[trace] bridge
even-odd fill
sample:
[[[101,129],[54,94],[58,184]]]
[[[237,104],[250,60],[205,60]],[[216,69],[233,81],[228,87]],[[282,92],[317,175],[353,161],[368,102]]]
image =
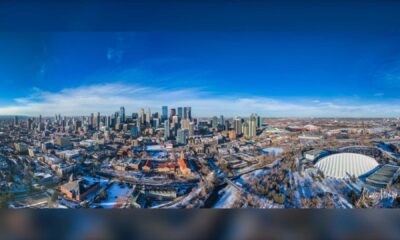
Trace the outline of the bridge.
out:
[[[246,192],[239,186],[234,182],[228,178],[226,178],[224,179],[226,183],[227,183],[234,188],[234,189],[242,194],[246,194]]]

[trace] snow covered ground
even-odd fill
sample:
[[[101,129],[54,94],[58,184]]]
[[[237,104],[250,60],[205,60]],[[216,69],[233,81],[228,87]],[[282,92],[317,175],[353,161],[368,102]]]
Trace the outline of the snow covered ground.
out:
[[[227,187],[223,189],[219,192],[220,196],[219,200],[216,203],[213,207],[214,208],[223,208],[221,209],[228,208],[232,208],[236,200],[238,200],[239,196],[238,192],[230,185],[227,186]]]
[[[245,174],[244,174],[240,177],[235,180],[236,183],[242,187],[245,182],[252,182],[252,178],[253,179],[258,176],[262,176],[266,174],[267,173],[269,169],[265,168],[257,170],[256,170],[252,172]]]
[[[328,178],[323,179],[322,182],[312,178],[311,176],[315,172],[309,171],[314,169],[307,169],[301,177],[297,172],[293,172],[293,180],[297,187],[297,190],[294,195],[296,204],[299,204],[299,200],[302,199],[320,198],[321,196],[328,193],[332,195],[332,199],[334,204],[336,208],[352,208],[353,206],[348,201],[345,197],[350,190],[351,192],[351,186],[343,180],[340,179]]]
[[[114,208],[118,201],[118,200],[122,199],[127,198],[132,194],[132,189],[126,186],[126,184],[119,184],[118,182],[114,182],[108,190],[107,188],[107,194],[108,194],[106,199],[99,203],[94,203],[91,205],[96,206],[100,206],[104,208]]]
[[[260,169],[247,174],[242,175],[241,178],[243,178],[245,180],[250,180],[255,177],[265,175],[269,169],[265,168],[264,169]]]
[[[272,156],[275,156],[283,152],[283,148],[279,147],[271,147],[263,149],[262,148],[262,152],[266,154],[268,154]]]

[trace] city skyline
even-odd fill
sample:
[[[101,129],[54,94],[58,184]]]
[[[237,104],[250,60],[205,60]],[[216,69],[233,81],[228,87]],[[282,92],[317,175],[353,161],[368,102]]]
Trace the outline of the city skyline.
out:
[[[0,28],[6,29],[0,32],[0,208],[24,212],[30,209],[56,210],[81,209],[134,212],[138,209],[262,209],[346,209],[400,209],[400,32],[399,3],[392,1],[340,2],[322,1],[265,3],[261,1],[184,1],[148,3],[121,1],[86,1],[74,3],[61,1],[16,2],[0,1]],[[61,216],[53,222],[67,221],[62,231],[54,231],[49,235],[40,233],[49,220],[28,222],[25,215],[5,217],[5,229],[17,230],[16,236],[10,232],[4,236],[24,238],[28,236],[91,238],[153,238],[157,235],[177,240],[188,234],[195,238],[247,239],[260,238],[260,228],[268,227],[267,232],[286,238],[300,235],[286,230],[295,228],[293,215],[286,221],[235,216],[224,222],[219,216],[211,221],[187,215],[175,222],[181,226],[172,226],[166,218],[148,222],[140,213],[137,221],[111,220],[111,225],[96,216]],[[347,230],[371,229],[373,234],[363,232],[361,238],[375,236],[379,239],[399,235],[393,217],[387,215],[370,217],[378,219],[379,225],[368,220],[369,226],[361,227],[359,216],[352,225],[348,217],[323,219],[320,215],[315,219],[299,216],[302,223],[299,230],[317,238],[325,235],[342,239]],[[307,224],[317,226],[318,230],[303,230]],[[151,229],[150,235],[141,235],[140,229]],[[74,230],[69,234],[65,227],[71,226]],[[318,221],[329,223],[321,228]]]
[[[138,109],[143,106],[156,109],[161,105],[189,105],[195,107],[199,116],[208,116],[223,114],[227,116],[248,115],[255,112],[272,117],[399,117],[400,102],[397,95],[400,86],[398,57],[400,53],[397,43],[400,39],[399,34],[347,33],[267,33],[206,33],[37,33],[3,34],[0,39],[0,47],[3,53],[0,60],[3,67],[0,71],[2,87],[0,91],[0,115],[53,115],[57,113],[76,115],[96,111],[112,113],[114,108],[122,105],[129,109]]]
[[[192,106],[182,106],[178,107],[174,106],[162,106],[158,109],[153,109],[142,107],[136,111],[126,111],[124,106],[120,106],[119,110],[114,111],[109,113],[103,113],[98,111],[90,112],[85,114],[79,115],[64,115],[60,113],[56,113],[52,115],[45,115],[41,114],[35,115],[0,115],[0,117],[13,117],[18,119],[19,117],[32,118],[41,118],[52,119],[50,118],[60,119],[64,117],[71,118],[91,117],[91,115],[98,114],[102,117],[121,117],[121,122],[126,122],[127,119],[132,118],[137,118],[141,116],[142,112],[147,117],[148,113],[152,117],[155,113],[159,119],[166,119],[175,116],[179,119],[187,119],[196,118],[200,119],[205,118],[205,119],[218,118],[223,118],[232,119],[239,118],[244,119],[252,117],[254,115],[258,116],[258,113],[252,113],[248,116],[244,115],[229,116],[225,116],[221,114],[217,116],[216,115],[208,116],[198,116],[192,113]],[[172,116],[171,110],[175,111]],[[164,114],[164,108],[167,114]],[[150,123],[152,119],[148,119]],[[146,113],[145,109],[149,110]],[[179,112],[180,109],[183,112]],[[178,112],[176,111],[178,108]]]

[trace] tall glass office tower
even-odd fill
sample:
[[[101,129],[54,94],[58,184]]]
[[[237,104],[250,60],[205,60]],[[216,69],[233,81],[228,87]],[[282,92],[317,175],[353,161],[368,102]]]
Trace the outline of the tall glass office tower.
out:
[[[168,118],[168,106],[162,106],[162,119],[165,120]]]

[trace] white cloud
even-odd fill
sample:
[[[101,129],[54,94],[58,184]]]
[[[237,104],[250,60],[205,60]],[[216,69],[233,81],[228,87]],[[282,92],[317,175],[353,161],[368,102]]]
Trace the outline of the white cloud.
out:
[[[124,51],[118,49],[110,48],[109,48],[106,55],[108,60],[117,62],[117,63],[121,61],[123,56]]]
[[[162,104],[170,107],[187,106],[192,106],[192,111],[195,116],[210,116],[223,114],[227,116],[247,116],[254,112],[266,117],[381,117],[400,116],[400,103],[355,103],[351,100],[345,100],[319,101],[303,99],[286,100],[262,97],[218,97],[196,89],[180,89],[176,90],[146,87],[120,83],[111,84],[100,84],[62,90],[58,92],[49,92],[35,89],[33,93],[27,97],[15,99],[16,104],[0,107],[0,115],[40,115],[51,116],[57,113],[68,115],[87,115],[93,112],[101,112],[101,114],[110,114],[118,110],[120,106],[125,106],[128,113],[136,112],[141,108],[151,108],[152,112],[156,111],[160,112]]]
[[[384,93],[378,92],[380,93],[375,93],[374,96],[376,97],[380,97],[384,96]]]

